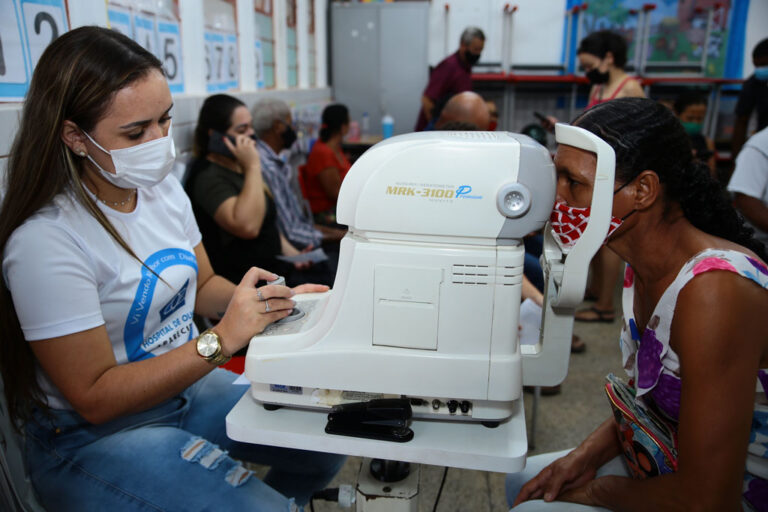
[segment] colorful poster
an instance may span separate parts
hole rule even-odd
[[[581,13],[581,26],[583,36],[598,30],[611,30],[621,33],[629,42],[628,62],[633,63],[644,55],[644,65],[655,72],[674,71],[698,72],[707,76],[718,77],[723,76],[728,37],[731,0],[662,0],[654,3],[655,9],[643,10],[648,2],[641,0],[589,0],[587,9]]]

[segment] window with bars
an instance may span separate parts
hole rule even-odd
[[[275,88],[275,49],[274,30],[272,0],[254,0],[256,35],[256,60],[257,84],[266,88]]]
[[[286,24],[286,37],[287,81],[288,87],[298,87],[298,48],[296,22],[297,0],[287,0],[286,5],[287,9]]]
[[[308,60],[309,82],[310,87],[315,87],[317,84],[317,55],[315,23],[315,0],[309,0],[308,44]]]

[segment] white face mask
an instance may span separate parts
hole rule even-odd
[[[84,132],[91,142],[106,154],[110,155],[116,173],[106,172],[90,155],[86,156],[101,172],[102,176],[108,181],[119,188],[149,188],[161,182],[172,170],[176,154],[170,125],[167,136],[156,139],[131,147],[109,151],[100,146],[88,133]]]

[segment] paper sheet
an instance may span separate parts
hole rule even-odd
[[[520,345],[534,345],[538,343],[540,334],[542,315],[542,308],[530,299],[525,299],[521,305],[519,323],[521,328],[519,334]]]
[[[301,263],[305,262],[318,263],[325,261],[329,258],[322,248],[318,248],[308,252],[303,252],[294,256],[286,256],[280,255],[276,256],[277,259],[291,263]]]

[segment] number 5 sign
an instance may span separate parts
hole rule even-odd
[[[163,64],[171,93],[184,93],[184,88],[180,32],[178,22],[166,21],[158,20],[157,26],[158,32],[158,39],[160,47],[158,52],[160,60]]]
[[[0,0],[0,40],[0,100],[21,100],[26,93],[32,73],[41,55],[50,42],[68,30],[68,22],[63,0]]]

